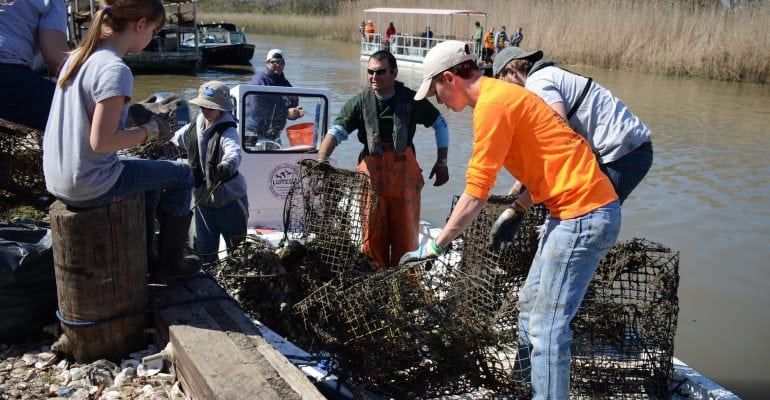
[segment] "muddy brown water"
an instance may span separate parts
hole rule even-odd
[[[652,170],[624,205],[621,239],[642,238],[661,243],[681,252],[679,293],[680,307],[675,355],[745,399],[763,399],[770,391],[770,284],[770,136],[770,114],[767,110],[770,86],[725,82],[570,66],[572,70],[591,77],[620,97],[653,131],[655,158]],[[270,48],[282,48],[286,53],[286,75],[294,86],[332,89],[332,111],[333,117],[348,98],[361,88],[365,75],[356,45],[325,40],[249,35],[256,46],[252,69],[206,69],[187,75],[139,75],[135,76],[134,97],[139,100],[156,91],[173,91],[192,99],[203,81],[218,79],[232,85],[248,82],[254,71],[264,68],[264,56]],[[423,218],[442,227],[454,194],[462,193],[464,183],[464,172],[472,147],[471,110],[455,113],[441,106],[450,126],[450,182],[438,188],[427,182],[423,192]],[[415,142],[426,180],[435,158],[433,130],[420,128]],[[339,166],[353,168],[361,144],[347,140],[333,152]],[[402,67],[398,78],[416,90],[420,80],[420,71]],[[504,194],[513,181],[508,172],[501,172],[493,193]]]

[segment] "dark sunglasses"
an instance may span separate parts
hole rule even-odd
[[[384,68],[382,69],[375,70],[369,69],[367,69],[367,74],[370,75],[381,75],[385,74],[388,70],[392,70],[394,68]]]
[[[270,60],[269,63],[273,65],[285,65],[285,61],[280,59],[276,60]]]

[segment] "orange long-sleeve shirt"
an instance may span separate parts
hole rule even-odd
[[[535,203],[543,203],[554,218],[565,219],[577,217],[613,201],[617,196],[609,180],[600,169],[588,144],[583,137],[571,130],[563,119],[535,94],[519,86],[483,76],[478,99],[473,114],[474,143],[473,151],[466,174],[466,193],[474,197],[487,199],[496,179],[497,172],[504,167],[528,188]]]

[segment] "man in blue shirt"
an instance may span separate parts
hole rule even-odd
[[[245,101],[246,105],[246,131],[256,133],[256,143],[244,143],[244,147],[253,147],[258,141],[271,141],[281,145],[280,135],[288,120],[295,120],[304,116],[305,112],[298,104],[298,98],[294,96],[277,95],[270,95],[248,96]],[[272,49],[266,55],[266,70],[256,73],[248,83],[254,85],[291,87],[290,82],[284,77],[285,59],[283,51],[279,49]]]
[[[34,72],[32,68],[35,52],[39,50],[52,76],[56,76],[57,72],[65,57],[65,52],[69,50],[67,43],[67,28],[66,5],[64,1],[40,0],[28,0],[24,1],[0,1],[0,84],[5,94],[0,99],[0,118],[25,125],[40,130],[44,129],[50,108],[56,83]]]

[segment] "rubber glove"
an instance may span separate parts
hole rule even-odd
[[[434,239],[431,239],[428,243],[420,246],[417,250],[405,253],[400,260],[398,264],[403,264],[407,263],[427,260],[434,259],[441,255],[445,252],[445,249],[440,246],[436,243]]]
[[[528,209],[521,201],[516,200],[512,205],[503,211],[494,223],[490,231],[489,236],[488,245],[494,249],[499,250],[504,250],[512,245],[514,237],[520,226],[524,216]]]
[[[226,182],[232,178],[232,174],[229,165],[226,161],[222,161],[217,165],[216,169],[216,173],[218,181],[222,182]]]
[[[447,159],[438,159],[434,165],[428,178],[431,179],[436,175],[436,179],[433,186],[441,186],[449,180],[449,176],[447,163]]]
[[[167,119],[159,115],[153,115],[145,124],[141,126],[146,132],[148,141],[153,140],[166,142],[172,138],[174,132],[171,132],[169,123]]]

